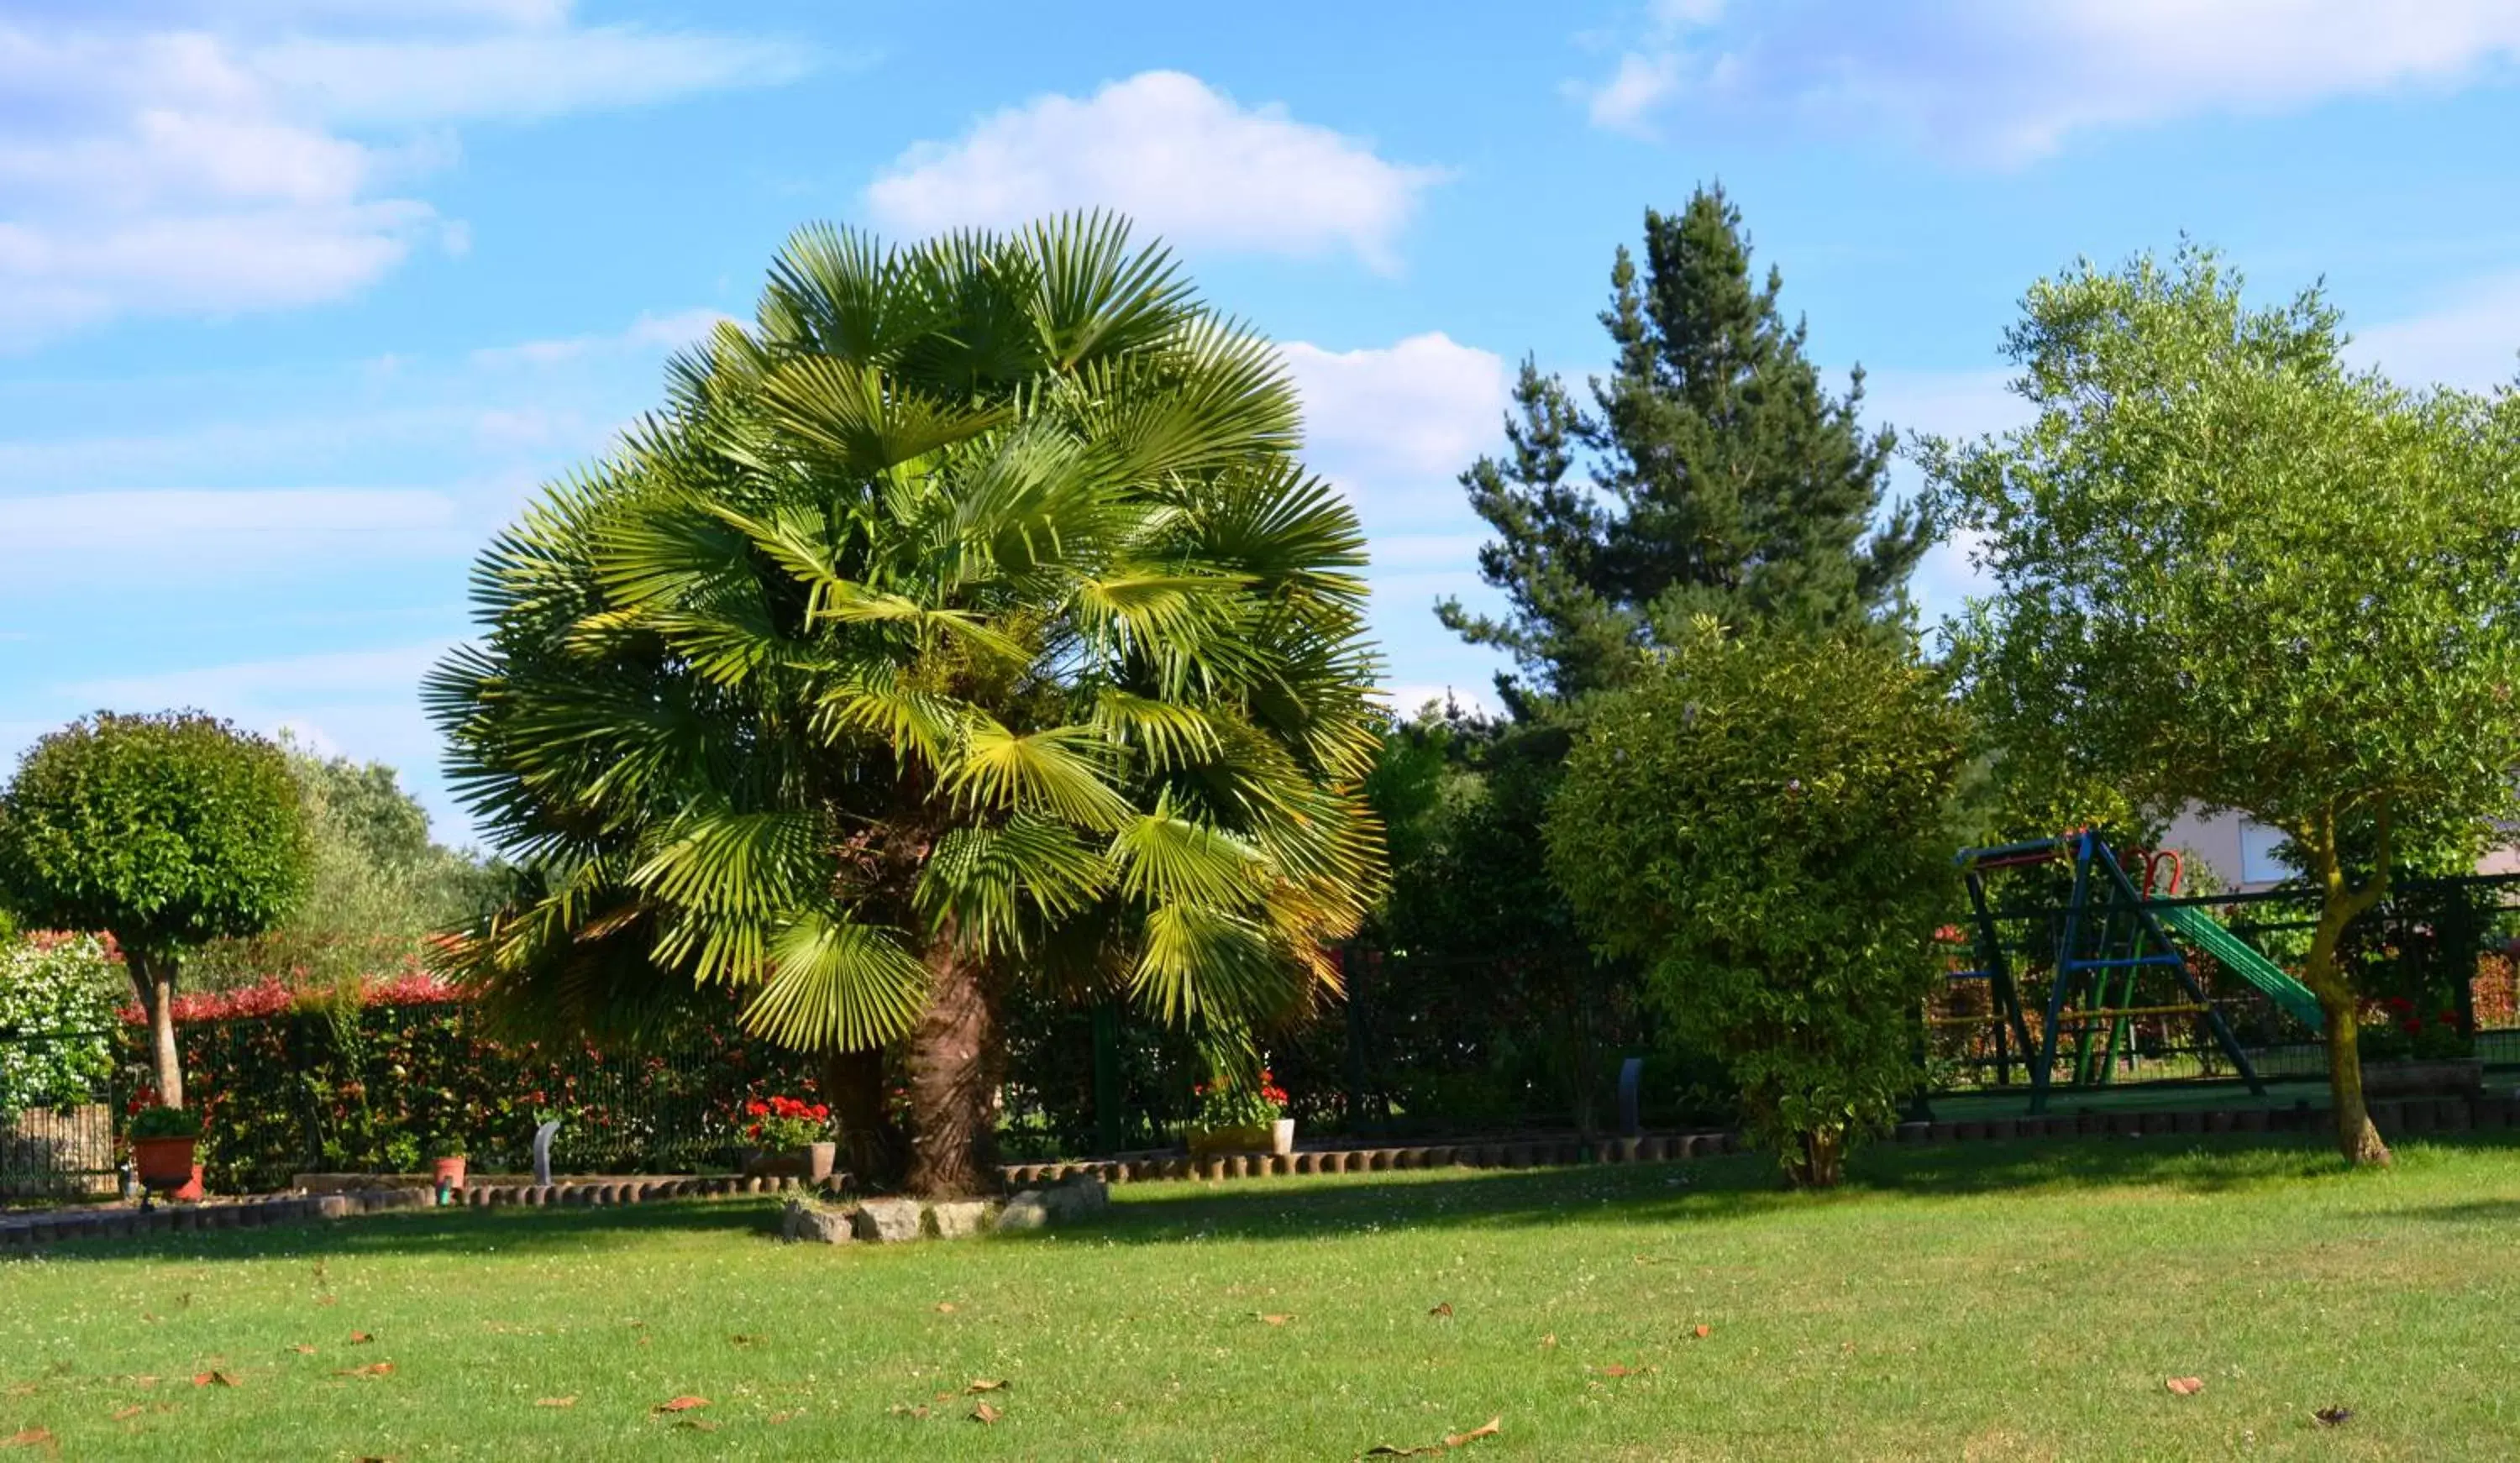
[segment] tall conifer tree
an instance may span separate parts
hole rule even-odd
[[[1505,455],[1482,459],[1461,476],[1473,507],[1499,535],[1479,554],[1482,579],[1507,593],[1511,607],[1501,619],[1472,614],[1449,599],[1437,611],[1464,639],[1511,652],[1523,674],[1499,683],[1516,712],[1620,683],[1636,646],[1669,642],[1691,615],[1708,611],[1728,620],[1785,618],[1823,627],[1888,616],[1904,608],[1903,585],[1931,537],[1926,524],[1905,506],[1881,517],[1895,434],[1862,428],[1863,374],[1857,369],[1843,397],[1829,395],[1805,353],[1805,327],[1782,320],[1777,270],[1757,288],[1739,212],[1719,188],[1698,190],[1679,214],[1645,213],[1643,273],[1623,245],[1612,268],[1612,303],[1600,318],[1617,351],[1613,373],[1592,381],[1592,409],[1527,360],[1515,389]]]

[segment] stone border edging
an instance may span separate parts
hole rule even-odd
[[[1184,1155],[1002,1167],[1001,1178],[1013,1193],[1091,1177],[1108,1183],[1192,1178],[1210,1180],[1296,1175],[1372,1173],[1445,1168],[1519,1170],[1582,1165],[1584,1145],[1575,1138],[1304,1150],[1289,1154]],[[433,1207],[433,1187],[382,1187],[343,1192],[285,1194],[155,1209],[92,1209],[0,1218],[0,1255],[63,1241],[254,1227],[385,1211]],[[2305,1132],[2324,1130],[2329,1110],[2304,1103],[2288,1109],[2157,1110],[1900,1124],[1893,1136],[1902,1145],[2104,1136],[2198,1135]],[[818,1188],[794,1177],[713,1175],[581,1180],[543,1185],[493,1182],[457,1190],[458,1207],[602,1207],[696,1197],[805,1192]],[[2387,1137],[2520,1128],[2520,1098],[2488,1095],[2383,1099],[2368,1104],[2375,1123]],[[1704,1132],[1600,1140],[1589,1161],[1608,1164],[1662,1163],[1747,1151],[1737,1133]]]
[[[165,1203],[151,1211],[105,1208],[0,1219],[0,1253],[20,1252],[62,1241],[256,1227],[387,1211],[435,1208],[433,1187],[399,1186],[318,1193],[294,1193],[194,1204]],[[717,1175],[563,1182],[551,1185],[496,1184],[455,1190],[452,1207],[480,1208],[522,1206],[596,1207],[687,1198],[799,1191],[807,1186],[799,1179]]]

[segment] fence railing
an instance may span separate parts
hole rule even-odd
[[[0,1033],[0,1200],[75,1197],[113,1192],[117,1181],[114,1071],[112,1056],[114,1034],[103,1032]]]

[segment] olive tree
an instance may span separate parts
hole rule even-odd
[[[120,948],[134,991],[153,1027],[155,1081],[163,1104],[182,1107],[185,1097],[171,1013],[183,955],[208,940],[257,934],[289,913],[307,884],[309,842],[300,796],[280,747],[200,714],[126,715],[99,713],[40,738],[26,753],[0,802],[0,884],[22,921],[34,928],[112,933]]]
[[[1932,938],[1958,899],[1952,807],[1967,752],[1963,715],[1911,646],[1863,626],[1822,633],[1770,625],[1728,635],[1706,621],[1629,688],[1594,702],[1546,827],[1552,870],[1604,949],[1645,962],[1649,988],[1689,1042],[1725,1052],[1750,1131],[1778,1149],[1791,1182],[1821,1187],[1837,1181],[1849,1145],[1885,1126],[1916,1081],[1916,1021],[1945,965]]]
[[[2111,272],[2087,265],[2032,288],[2006,347],[2035,417],[2025,427],[1970,443],[1920,443],[1939,508],[1975,536],[1993,596],[1975,604],[1959,636],[1969,682],[1994,736],[2026,754],[2122,788],[2159,815],[2186,806],[2236,811],[2284,832],[2321,905],[2303,971],[2324,1013],[2338,1147],[2355,1164],[2388,1161],[2362,1102],[2354,978],[2336,956],[2346,927],[2384,897],[2409,832],[2509,814],[2520,736],[2510,698],[2520,672],[2520,413],[2511,397],[2408,391],[2344,362],[2340,316],[2315,289],[2273,309],[2245,306],[2238,278],[2192,246],[2166,265],[2144,256]]]

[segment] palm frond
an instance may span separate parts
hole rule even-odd
[[[1089,727],[1058,727],[1017,734],[993,719],[976,715],[942,783],[942,789],[968,807],[1042,813],[1090,829],[1110,831],[1131,816],[1130,804],[1107,780],[1102,764],[1108,754]]]
[[[927,970],[904,949],[895,933],[818,909],[804,909],[788,917],[770,939],[768,972],[742,1013],[746,1027],[782,1044],[804,1049],[863,1049],[878,1046],[910,1031],[924,1004]]]

